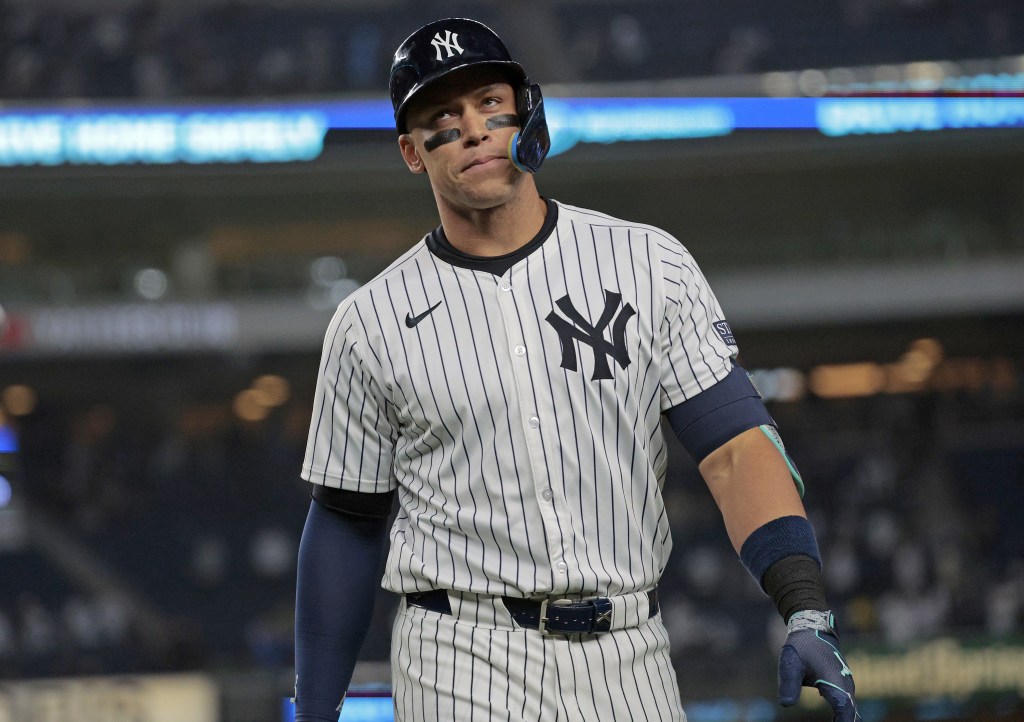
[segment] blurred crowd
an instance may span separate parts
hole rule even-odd
[[[108,671],[189,669],[221,665],[275,668],[290,664],[295,556],[310,495],[297,474],[308,423],[308,410],[293,405],[259,424],[233,418],[229,404],[193,405],[178,412],[114,401],[72,411],[41,405],[22,425],[22,471],[14,493],[24,493],[41,513],[71,536],[72,552],[86,555],[113,577],[123,579],[143,608],[121,607],[120,638],[103,637],[108,644],[131,653],[97,662],[92,643],[79,641],[70,611],[108,617],[113,600],[73,579],[38,551],[0,554],[0,575],[7,579],[19,568],[32,567],[33,597],[17,593],[18,584],[0,591],[0,670],[4,669],[4,619],[9,623],[7,670],[22,674],[89,673],[99,664]],[[38,636],[63,640],[63,645],[35,643]],[[98,634],[105,626],[91,625]]]
[[[418,25],[446,14],[466,15],[492,23],[541,82],[590,82],[663,78],[999,56],[1024,52],[1024,20],[1015,0],[829,0],[792,0],[764,5],[735,0],[713,3],[678,3],[659,0],[636,3],[531,3],[523,13],[484,2],[446,3],[389,3],[378,9],[363,3],[342,7],[224,2],[203,7],[152,0],[93,9],[89,3],[50,5],[46,1],[0,0],[0,99],[101,98],[256,97],[384,90],[392,49]]]
[[[27,559],[0,552],[0,574],[17,582],[0,590],[0,666],[8,675],[221,667],[281,669],[291,665],[295,554],[309,500],[307,485],[298,478],[309,413],[300,399],[283,406],[261,422],[240,422],[223,403],[163,408],[118,400],[74,411],[44,406],[22,421],[23,473],[17,488],[151,607],[163,635],[154,635],[138,610],[124,608],[98,590],[60,579],[61,572],[36,553]],[[867,641],[901,645],[946,634],[1005,636],[1024,632],[1024,488],[1019,484],[1024,466],[1024,398],[1019,390],[883,396],[833,403],[814,398],[775,404],[772,409],[807,484],[805,503],[817,531],[831,603],[851,644]],[[662,585],[663,608],[683,686],[709,690],[724,679],[769,680],[784,625],[733,553],[711,497],[686,453],[674,445],[665,495],[676,544]],[[386,659],[395,596],[382,592],[363,658]],[[18,567],[35,569],[32,589],[17,589]]]
[[[134,634],[130,612],[117,597],[91,595],[70,591],[64,594],[42,598],[27,592],[20,593],[12,604],[6,604],[0,610],[0,677],[84,675],[105,673],[112,665],[144,665],[148,660],[136,654],[138,639]],[[35,557],[32,564],[37,573],[47,574],[46,561]],[[6,570],[10,560],[5,560],[0,566]]]

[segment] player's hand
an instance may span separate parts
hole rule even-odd
[[[784,706],[792,706],[798,701],[802,686],[816,687],[821,695],[833,709],[833,722],[860,722],[861,718],[857,710],[854,696],[855,686],[851,671],[845,662],[834,627],[832,612],[808,611],[794,613],[788,623],[789,633],[781,652],[779,667],[779,702]]]

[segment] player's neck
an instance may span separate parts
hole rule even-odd
[[[520,194],[502,205],[487,209],[473,209],[459,208],[447,203],[438,202],[438,209],[445,235],[452,246],[466,254],[483,257],[501,256],[514,252],[528,243],[540,232],[546,217],[547,205],[534,188],[533,192]]]

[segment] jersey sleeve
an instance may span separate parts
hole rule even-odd
[[[355,492],[383,493],[396,487],[393,471],[395,428],[388,415],[387,400],[372,372],[373,367],[364,361],[366,345],[360,332],[361,323],[355,303],[341,305],[329,326],[324,343],[304,460],[301,473],[302,478],[314,483]]]
[[[696,262],[686,248],[673,239],[663,239],[658,242],[666,297],[665,315],[662,321],[661,411],[666,410],[691,398],[725,378],[731,370],[738,348],[731,329],[715,296]]]

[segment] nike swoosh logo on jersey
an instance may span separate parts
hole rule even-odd
[[[443,302],[439,302],[425,311],[415,316],[415,317],[408,312],[405,321],[405,323],[408,328],[413,328],[421,321],[436,309]]]

